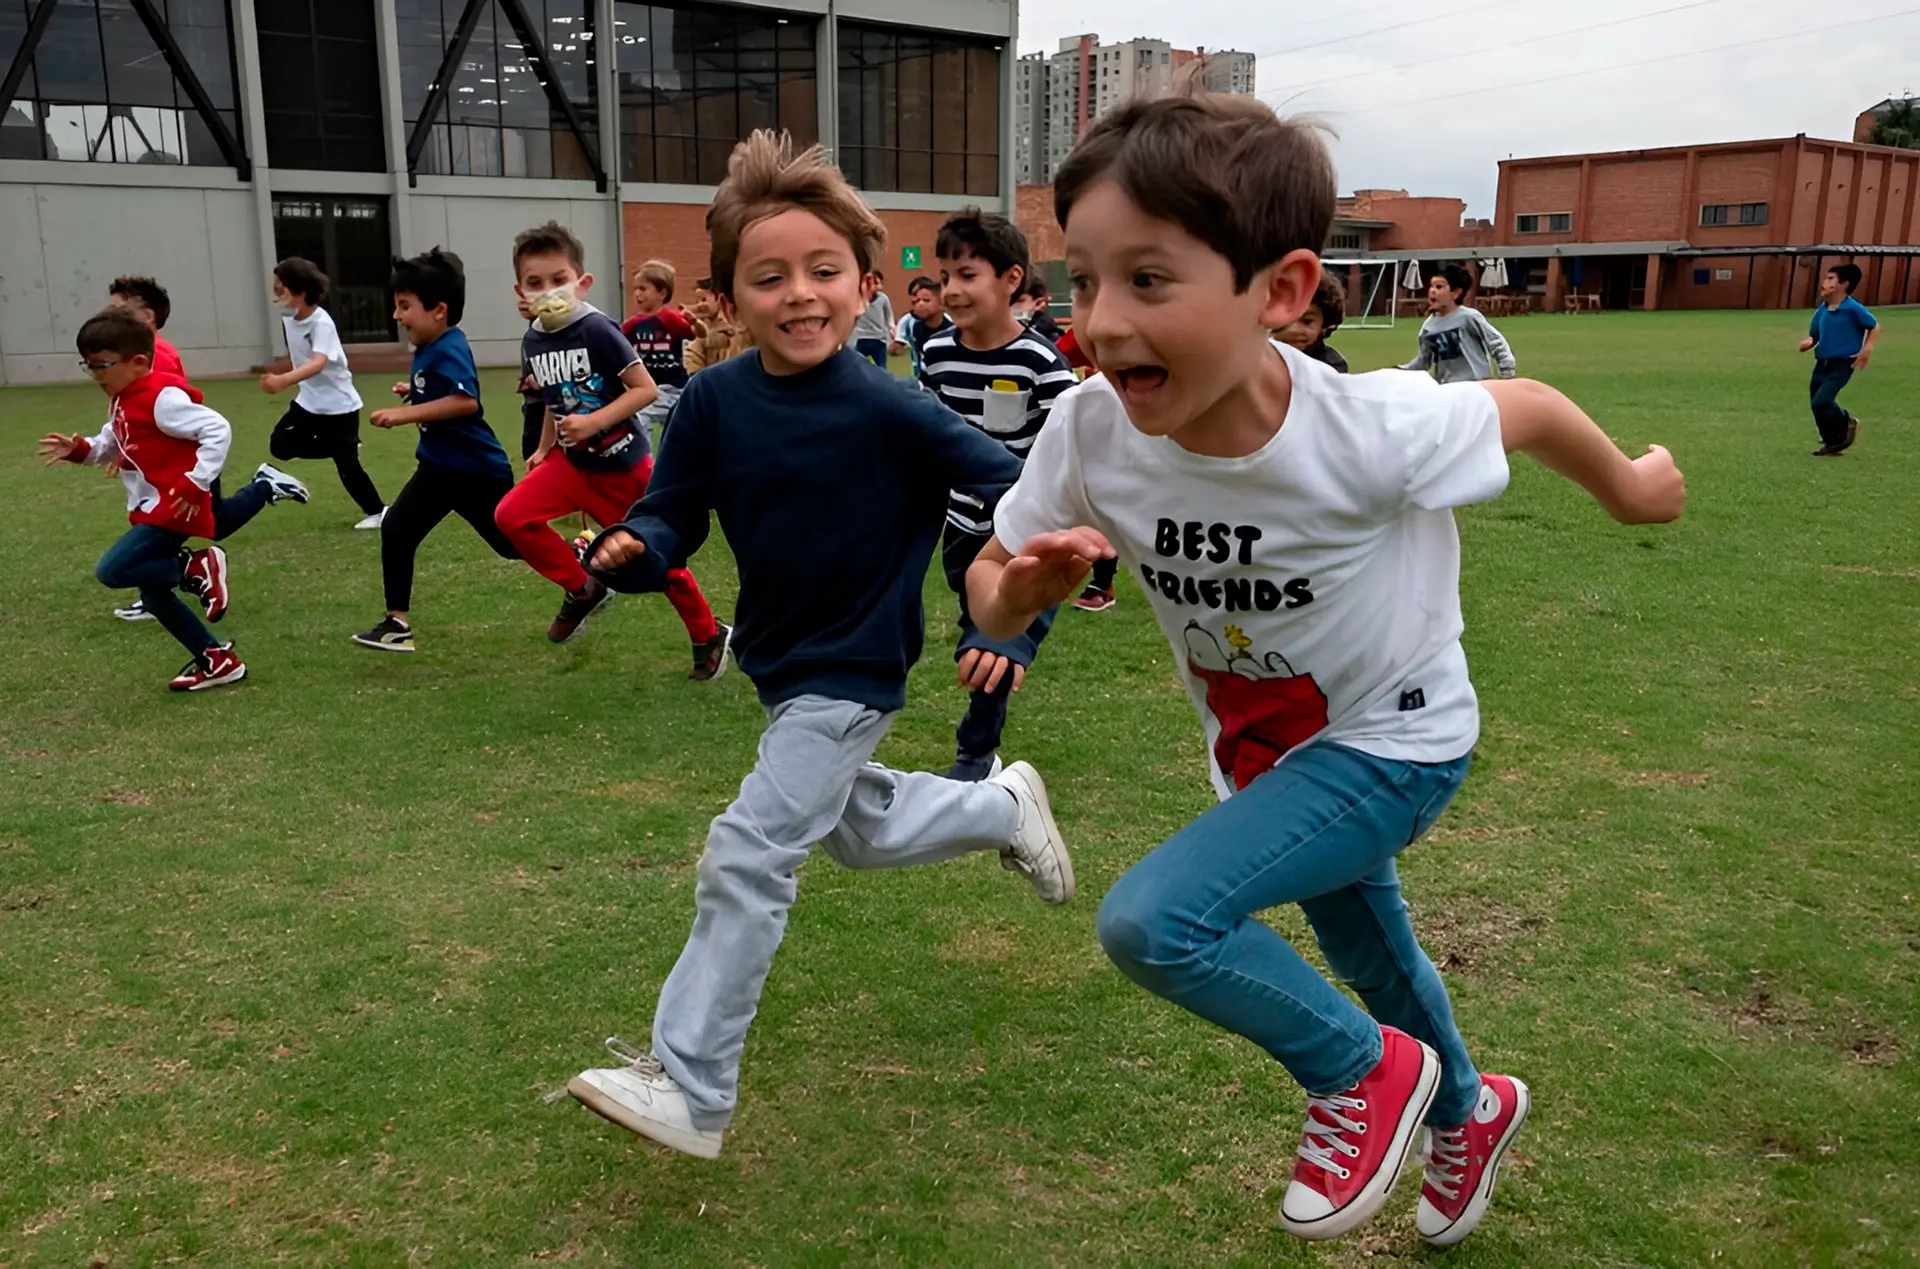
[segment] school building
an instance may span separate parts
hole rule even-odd
[[[887,285],[898,307],[941,219],[964,204],[1012,209],[1011,99],[1018,0],[747,0],[647,3],[630,0],[0,0],[0,384],[79,379],[71,338],[119,273],[154,274],[170,289],[174,310],[166,331],[195,375],[247,372],[283,353],[267,272],[285,254],[315,259],[335,281],[330,307],[347,342],[399,351],[384,289],[392,256],[442,246],[462,256],[469,281],[465,327],[482,364],[512,364],[521,327],[512,307],[510,243],[517,230],[554,217],[584,239],[602,308],[624,309],[624,281],[644,259],[668,259],[687,287],[708,270],[704,214],[735,142],[759,126],[825,145],[888,226]]]

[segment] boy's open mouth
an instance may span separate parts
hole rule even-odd
[[[1168,377],[1165,369],[1158,366],[1147,365],[1119,369],[1116,374],[1122,392],[1129,395],[1149,393],[1165,384]]]
[[[780,329],[787,334],[805,335],[818,332],[826,327],[828,320],[824,317],[803,317],[780,323]]]

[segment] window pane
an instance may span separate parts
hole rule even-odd
[[[136,105],[173,107],[176,103],[173,74],[152,37],[128,0],[99,0],[98,15],[108,81],[107,101],[124,106]],[[180,99],[184,103],[189,100],[183,91]]]
[[[106,84],[97,17],[91,5],[57,4],[34,58],[41,96],[56,100],[86,102],[105,102]],[[69,152],[78,143],[79,115],[62,115],[59,127],[61,158],[74,157]],[[54,135],[52,118],[49,114],[49,137]]]
[[[900,153],[898,190],[910,192],[931,192],[933,188],[932,157],[930,152],[920,149],[906,149]]]
[[[489,5],[479,22],[450,82],[448,98],[449,122],[456,124],[497,125],[500,119],[500,98],[499,75],[496,61],[495,6]]]
[[[904,148],[931,150],[933,142],[933,61],[930,41],[921,37],[907,37],[902,40],[897,70],[898,106],[897,144]]]
[[[944,194],[962,194],[966,192],[965,155],[952,153],[935,153],[933,157],[934,179],[934,192]]]
[[[1000,54],[991,49],[975,47],[968,50],[967,131],[967,148],[971,153],[981,155],[997,155],[999,148],[1000,102]]]
[[[966,148],[966,50],[957,46],[936,50],[933,59],[933,146],[936,150],[961,151]]]
[[[24,99],[16,99],[0,111],[0,159],[39,159],[43,157],[40,132],[34,102]]]
[[[838,123],[843,152],[860,149],[859,176],[848,176],[866,189],[956,193],[998,193],[1000,49],[987,45],[845,21],[840,26],[841,117]],[[979,161],[970,165],[968,151]]]
[[[229,17],[226,0],[167,0],[164,9],[167,28],[181,48],[188,64],[217,109],[230,111],[235,105],[233,55],[229,31]],[[179,104],[188,105],[190,98],[182,91]]]
[[[439,0],[395,0],[401,70],[404,117],[410,123],[418,118],[451,32],[443,29]]]
[[[999,191],[999,164],[997,156],[986,156],[974,154],[966,158],[967,186],[965,193],[971,195],[989,197],[997,195]]]

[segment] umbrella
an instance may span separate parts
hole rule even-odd
[[[1419,260],[1411,259],[1406,262],[1403,272],[1401,284],[1404,289],[1410,292],[1419,292],[1425,290],[1427,284]]]
[[[1507,267],[1504,258],[1482,262],[1480,285],[1482,289],[1501,289],[1510,285]]]

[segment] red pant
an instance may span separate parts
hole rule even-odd
[[[588,578],[569,543],[549,526],[549,521],[574,512],[584,512],[603,528],[620,522],[646,490],[653,463],[651,455],[629,469],[586,471],[576,467],[557,449],[500,499],[495,512],[496,524],[535,571],[571,592],[586,586]],[[693,575],[686,569],[669,571],[664,591],[695,642],[706,642],[719,633],[716,620]]]

